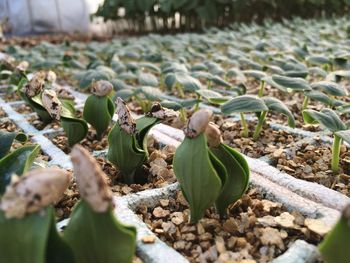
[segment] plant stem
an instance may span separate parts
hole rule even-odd
[[[184,98],[185,96],[183,89],[181,86],[182,85],[177,84],[176,87],[178,91],[179,95],[180,98]]]
[[[187,120],[186,112],[185,108],[182,108],[179,110],[180,114],[180,120],[184,122]]]
[[[331,168],[334,174],[338,174],[339,170],[339,163],[340,151],[340,147],[342,140],[342,138],[336,135],[335,134],[333,139],[332,154],[332,159]]]
[[[201,100],[202,99],[200,95],[197,94],[197,103],[196,103],[194,108],[194,112],[197,112],[199,109],[199,103]]]
[[[253,135],[253,139],[256,140],[258,139],[262,128],[267,114],[267,111],[263,111],[263,113],[262,111],[258,120],[258,123],[255,130]]]
[[[303,110],[307,109],[309,100],[309,97],[305,96],[303,102],[302,106],[302,110]]]
[[[263,97],[264,90],[265,86],[265,81],[261,81],[260,86],[259,92],[258,93],[258,97]]]
[[[248,137],[248,126],[243,113],[240,113],[242,128],[243,126],[243,132],[242,136],[244,137]]]

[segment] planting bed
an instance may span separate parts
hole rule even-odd
[[[311,231],[307,225],[313,221],[304,218],[297,210],[290,213],[285,210],[280,203],[263,199],[256,189],[250,189],[242,199],[230,208],[230,212],[226,219],[220,219],[214,210],[208,210],[204,218],[197,224],[189,224],[189,206],[180,191],[174,197],[160,200],[156,207],[149,207],[141,204],[137,209],[137,213],[141,218],[159,238],[178,251],[191,262],[222,262],[248,260],[254,260],[260,262],[269,262],[284,252],[298,239],[306,240],[307,242],[317,244],[321,239],[320,235]]]
[[[95,93],[90,90],[94,80],[108,80],[113,84],[111,98],[123,97],[137,120],[157,101],[180,111],[180,118],[172,122],[157,124],[149,131],[147,145],[143,145],[150,155],[141,167],[142,175],[137,182],[128,185],[122,182],[121,171],[107,159],[109,149],[108,136],[119,117],[115,110],[109,117],[108,126],[99,141],[95,128],[89,123],[86,136],[78,142],[92,155],[107,176],[108,187],[112,190],[116,206],[113,214],[123,223],[136,225],[138,261],[157,263],[168,262],[262,262],[290,263],[316,262],[321,259],[316,247],[339,218],[340,212],[350,201],[350,166],[349,139],[345,136],[340,148],[339,172],[335,173],[331,164],[334,133],[347,131],[348,114],[344,109],[349,101],[347,93],[350,89],[350,57],[349,40],[345,34],[346,19],[336,19],[331,26],[325,22],[295,20],[293,27],[287,24],[244,27],[238,30],[210,30],[203,34],[182,34],[174,36],[151,36],[105,42],[58,44],[41,43],[33,47],[34,55],[27,48],[16,45],[5,47],[5,51],[18,61],[29,60],[28,78],[32,78],[39,69],[58,72],[56,83],[46,82],[48,91],[64,89],[74,100],[74,109],[70,121],[82,120],[85,104]],[[214,208],[209,209],[197,224],[189,224],[189,206],[182,195],[174,172],[173,161],[175,150],[183,141],[187,120],[199,109],[210,109],[215,113],[211,120],[220,128],[224,143],[240,151],[248,163],[251,174],[248,191],[235,203],[230,205],[228,217],[220,218]],[[29,136],[29,143],[37,143],[42,148],[33,166],[58,166],[73,174],[73,166],[69,155],[72,150],[61,120],[44,123],[34,109],[28,106],[15,91],[8,89],[8,80],[1,80],[0,93],[0,130],[11,132],[23,132]],[[66,225],[75,205],[81,198],[74,179],[54,209],[60,229]],[[304,108],[320,114],[331,109],[340,117],[335,128],[327,122],[325,130],[317,123],[307,123],[301,113]],[[321,100],[311,99],[307,104],[304,97],[316,92]],[[314,88],[318,81],[327,81],[327,88]],[[95,110],[94,120],[104,117],[105,112]],[[248,136],[244,136],[243,116],[247,122]],[[261,74],[267,83],[261,95]],[[261,124],[261,132],[253,139],[255,128]],[[272,107],[267,97],[278,100]],[[12,149],[19,147],[22,143],[14,142]],[[344,108],[337,107],[342,100]],[[242,91],[242,83],[247,89]],[[249,107],[253,99],[255,104]],[[260,117],[267,115],[264,121]]]

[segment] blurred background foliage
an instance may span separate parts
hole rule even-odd
[[[226,26],[234,22],[260,22],[266,19],[271,19],[277,21],[294,17],[296,16],[304,18],[325,17],[348,14],[350,10],[350,0],[105,0],[103,4],[99,6],[95,16],[103,17],[105,21],[119,21],[118,27],[128,31],[142,32],[149,31],[168,31],[170,30],[183,31],[199,30],[209,26],[215,26],[219,27]]]

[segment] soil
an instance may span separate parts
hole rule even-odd
[[[26,115],[34,112],[33,111],[30,107],[31,106],[24,104],[22,104],[16,107],[14,107],[15,111],[22,114]]]
[[[331,160],[332,154],[331,145],[324,144],[320,140],[316,140],[314,145],[305,143],[292,149],[287,152],[282,153],[279,157],[274,159],[275,164],[277,168],[297,178],[318,183],[338,191],[350,197],[350,153],[344,144],[341,146],[340,163],[340,173],[338,177],[334,175],[331,169]]]
[[[322,239],[323,231],[316,231],[312,226],[321,221],[307,219],[297,212],[288,213],[281,204],[264,199],[256,189],[250,189],[242,198],[229,208],[229,212],[227,218],[220,218],[213,209],[208,209],[203,219],[196,224],[188,223],[190,211],[188,205],[180,191],[175,196],[168,199],[161,199],[156,207],[149,207],[141,203],[136,211],[139,216],[159,238],[178,251],[191,262],[258,262],[265,263],[275,258],[288,249],[295,240],[300,239],[305,240],[310,243],[317,244]]]
[[[302,137],[283,130],[273,130],[265,123],[261,132],[259,139],[255,141],[251,138],[254,131],[257,121],[249,122],[248,121],[249,137],[246,138],[242,137],[242,129],[241,122],[239,121],[234,122],[224,119],[220,116],[215,116],[214,119],[215,123],[219,126],[225,143],[238,150],[242,153],[250,157],[255,158],[259,158],[266,155],[271,155],[277,150],[292,146],[296,142],[302,139]]]
[[[1,120],[0,121],[0,130],[4,130],[8,132],[13,132],[18,131],[18,129],[16,125],[11,121],[7,119],[3,119]]]
[[[8,102],[19,101],[21,100],[21,99],[16,92],[10,92],[12,93],[5,94],[1,97],[5,100],[4,101]]]
[[[28,116],[27,119],[28,122],[37,129],[40,130],[49,129],[53,129],[57,130],[61,128],[60,124],[58,121],[54,121],[48,124],[46,124],[39,119],[38,115],[34,114],[35,115]]]

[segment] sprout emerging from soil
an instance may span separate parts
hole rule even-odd
[[[339,169],[340,147],[343,140],[350,143],[350,131],[347,126],[332,109],[324,109],[319,112],[314,110],[304,110],[303,115],[304,119],[307,119],[309,123],[317,124],[318,123],[333,133],[332,159],[331,164],[331,168],[334,174],[339,174]]]
[[[184,196],[190,205],[191,215],[191,222],[196,223],[204,214],[205,210],[215,203],[216,208],[220,215],[225,215],[228,206],[238,200],[243,194],[247,187],[249,179],[249,169],[247,163],[241,154],[230,147],[224,144],[219,130],[214,124],[209,123],[213,112],[207,110],[200,110],[193,114],[184,130],[186,137],[176,151],[173,164],[175,174],[180,184]]]
[[[122,262],[131,263],[135,252],[136,242],[136,231],[134,227],[123,225],[115,218],[112,193],[107,183],[107,177],[103,172],[96,160],[81,145],[76,145],[72,150],[71,157],[78,188],[82,199],[75,207],[71,215],[70,221],[64,233],[64,238],[73,251],[75,262],[102,262],[107,263]]]
[[[118,121],[113,127],[108,136],[109,148],[107,156],[108,160],[114,164],[120,170],[123,182],[130,184],[137,182],[144,182],[142,164],[148,159],[147,142],[147,134],[152,127],[158,123],[172,119],[177,118],[178,114],[172,110],[164,108],[158,103],[153,104],[149,113],[135,121],[129,109],[126,104],[121,98],[117,98],[116,102],[117,106]]]
[[[114,104],[110,97],[113,87],[111,83],[105,80],[101,80],[92,83],[91,90],[93,94],[88,97],[85,103],[83,113],[83,118],[95,128],[97,133],[97,139],[101,140],[103,135],[106,131],[111,122],[115,109]]]
[[[241,121],[243,129],[243,136],[247,138],[249,133],[248,126],[245,119],[244,113],[252,112],[257,113],[258,117],[258,123],[255,130],[253,134],[253,139],[256,140],[258,139],[267,115],[268,111],[272,111],[280,113],[288,117],[288,125],[291,127],[295,127],[295,122],[294,117],[290,110],[279,100],[271,97],[264,97],[260,98],[255,96],[249,95],[243,95],[234,98],[227,102],[221,105],[221,109],[222,113],[226,115],[234,113],[240,113]]]

